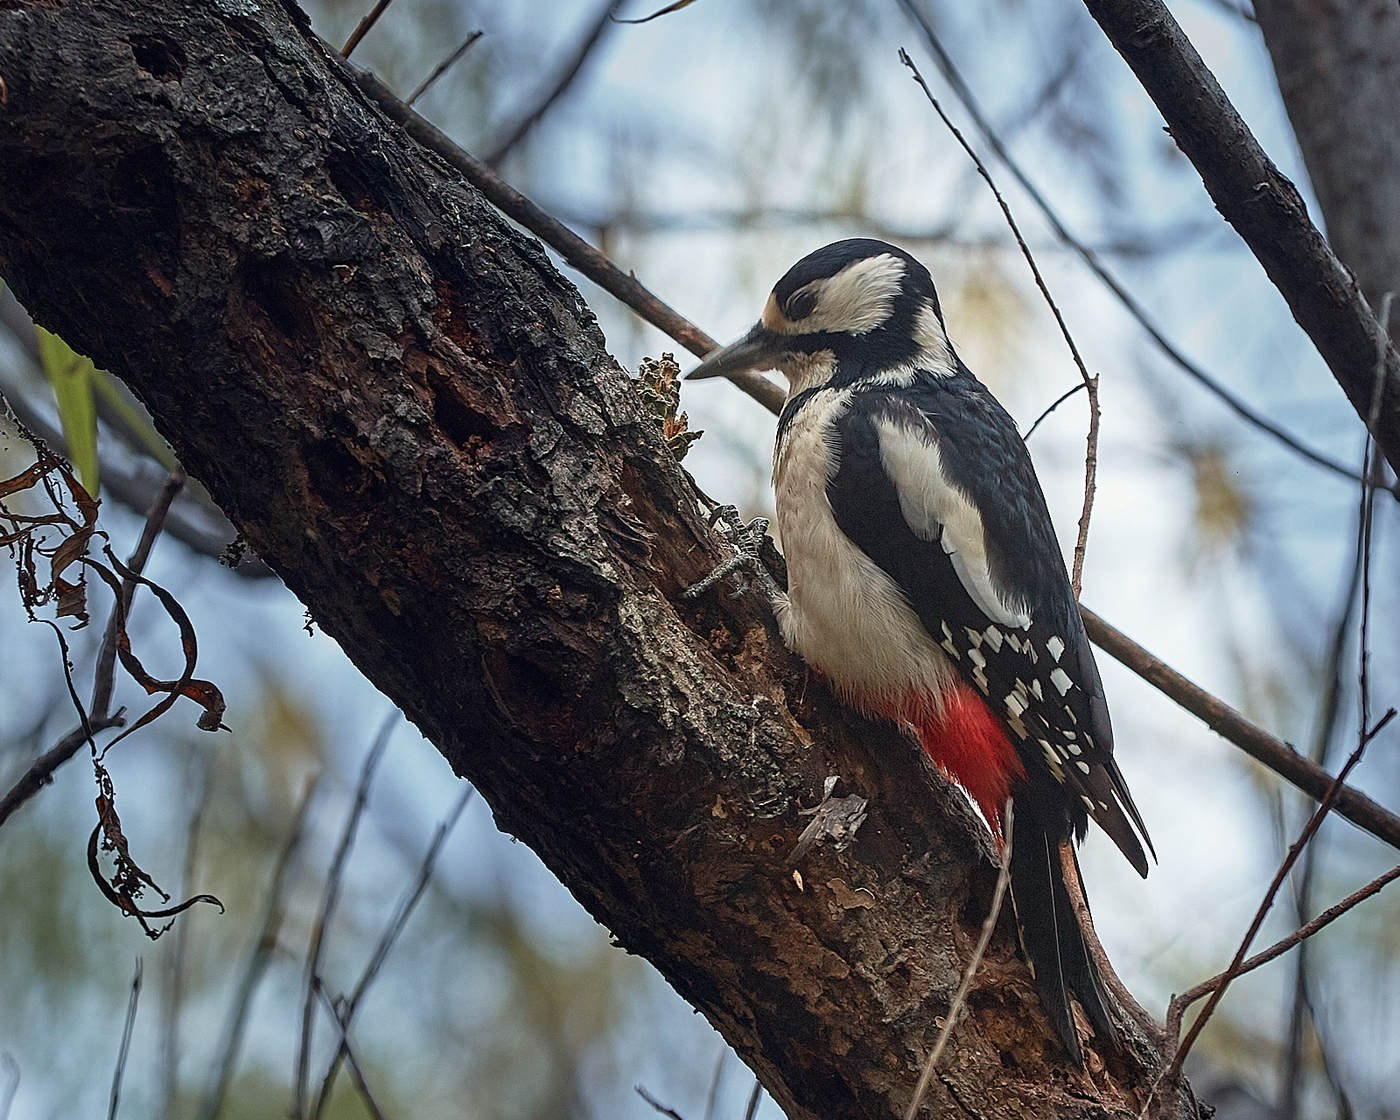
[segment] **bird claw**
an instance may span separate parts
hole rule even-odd
[[[757,517],[745,523],[734,504],[723,504],[714,508],[708,520],[712,527],[722,526],[722,534],[735,550],[735,554],[715,567],[709,574],[682,591],[682,598],[694,600],[720,582],[733,578],[735,586],[732,597],[737,599],[749,591],[756,582],[773,603],[779,601],[784,595],[760,558],[760,551],[770,523],[768,518]]]

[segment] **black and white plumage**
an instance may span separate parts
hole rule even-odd
[[[1094,819],[1144,876],[1151,844],[1115,761],[1107,704],[1038,481],[1013,420],[959,359],[947,337],[932,278],[914,257],[882,241],[858,239],[832,243],[802,259],[775,285],[758,324],[739,341],[707,357],[690,378],[772,367],[787,375],[791,389],[779,420],[774,460],[777,523],[788,566],[789,593],[775,604],[784,639],[857,708],[911,724],[929,755],[966,788],[998,834],[1008,793],[1015,804],[1011,883],[1022,939],[1051,1019],[1077,1063],[1083,1059],[1067,998],[1075,994],[1099,1033],[1116,1042],[1100,979],[1071,908],[1059,854]]]

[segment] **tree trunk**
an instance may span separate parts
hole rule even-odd
[[[1325,220],[1328,238],[1342,261],[1351,269],[1372,307],[1378,309],[1387,290],[1400,295],[1400,115],[1396,111],[1396,94],[1400,87],[1400,6],[1393,0],[1255,0],[1255,9],[1293,128]],[[1392,312],[1392,336],[1400,310]]]
[[[715,594],[693,607],[676,595],[719,557],[687,485],[579,297],[537,246],[363,100],[294,11],[249,0],[8,2],[0,6],[0,272],[39,319],[132,385],[189,468],[348,655],[483,793],[502,828],[525,840],[623,947],[647,957],[736,1047],[791,1118],[901,1116],[987,908],[995,870],[985,836],[961,798],[896,731],[844,713],[783,649],[763,603]],[[1133,1117],[1161,1057],[1150,1027],[1136,1026],[1127,1056],[1091,1054],[1088,1073],[1067,1068],[1004,920],[928,1098],[927,1115]],[[789,857],[829,774],[870,805],[853,843],[821,842],[794,870]],[[1189,1089],[1168,1093],[1170,1115],[1195,1116]]]

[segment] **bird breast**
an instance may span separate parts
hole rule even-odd
[[[847,702],[871,714],[902,716],[914,705],[935,705],[955,684],[955,671],[893,580],[842,532],[833,515],[826,488],[839,459],[839,437],[835,425],[850,404],[850,390],[828,389],[813,393],[787,421],[774,451],[774,478],[778,532],[788,568],[789,592],[787,607],[779,612],[780,628],[787,645],[825,675]]]

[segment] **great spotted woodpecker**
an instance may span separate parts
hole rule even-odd
[[[878,240],[854,239],[828,245],[797,262],[773,288],[759,322],[742,339],[713,353],[688,375],[691,380],[756,369],[779,369],[791,386],[778,422],[774,462],[777,523],[788,567],[789,591],[774,602],[786,643],[824,676],[847,703],[911,727],[932,759],[967,790],[998,838],[1008,795],[1015,804],[1010,887],[1021,938],[1050,1018],[1077,1065],[1084,1060],[1068,997],[1077,996],[1096,1031],[1113,1047],[1119,1039],[1107,1009],[1103,984],[1070,903],[1063,867],[1079,872],[1073,848],[1092,816],[1144,877],[1151,843],[1116,762],[1103,690],[1034,468],[1012,419],[958,357],[949,340],[930,273],[908,253]]]

